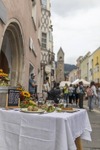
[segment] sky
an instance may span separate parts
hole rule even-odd
[[[68,64],[76,64],[76,60],[77,60],[79,56],[85,56],[89,50],[92,54],[99,46],[100,48],[100,0],[51,0],[51,17],[53,28],[53,34],[54,48],[55,58],[57,61],[57,53],[60,48],[60,46],[63,50],[65,55],[64,58],[64,62]]]

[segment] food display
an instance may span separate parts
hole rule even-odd
[[[47,106],[45,110],[48,112],[54,112],[55,111],[55,107],[52,105],[48,106]]]
[[[35,112],[39,110],[37,109],[39,109],[37,104],[35,104],[37,103],[31,100],[27,101],[23,101],[21,104],[21,112],[23,110],[25,110],[26,113],[26,111],[31,112],[35,111]],[[25,108],[26,109],[24,109],[24,108]]]
[[[65,107],[67,108],[63,108],[62,111],[62,112],[66,112],[71,113],[79,111],[80,110],[75,108],[69,107]]]
[[[19,111],[26,113],[44,113],[45,111],[41,109],[38,108],[38,111],[37,109],[35,110],[36,109],[32,110],[27,108],[21,108],[21,110]]]
[[[54,112],[55,111],[55,107],[52,105],[46,105],[48,104],[41,105],[37,105],[39,104],[31,100],[30,100],[26,102],[23,102],[24,105],[20,105],[23,106],[21,108],[21,112],[32,112],[30,113],[34,112],[32,113],[36,112],[34,113],[38,112],[36,113],[46,112],[51,113],[49,112]]]
[[[28,106],[27,110],[30,111],[38,111],[39,108],[35,106]]]
[[[55,102],[54,106],[58,108],[63,108],[64,106],[64,104],[62,103],[56,104]]]
[[[62,109],[58,107],[56,109],[57,112],[62,112]]]
[[[32,100],[28,100],[30,101],[26,101],[24,102],[23,100],[23,105],[21,105],[22,107],[21,108],[21,112],[36,113],[44,113],[45,112],[50,113],[55,111],[58,112],[76,112],[77,110],[77,109],[70,107],[64,107],[64,104],[60,103],[55,106],[55,104],[48,104],[50,105],[46,104],[43,104],[39,105],[37,101],[37,103]]]
[[[63,103],[59,103],[58,106],[59,108],[63,109],[64,108],[64,104]]]
[[[29,106],[33,106],[33,107],[37,106],[36,102],[35,102],[32,100],[24,100],[26,101],[21,101],[20,107],[23,108],[28,108]]]
[[[64,107],[66,108],[62,108],[62,110],[73,110],[73,108],[71,107]]]

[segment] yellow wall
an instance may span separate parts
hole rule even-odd
[[[98,48],[93,54],[93,78],[96,83],[98,83],[99,82],[100,84],[100,48]]]
[[[80,66],[81,72],[81,78],[87,80],[88,82],[88,64],[90,53],[89,51],[82,59]]]

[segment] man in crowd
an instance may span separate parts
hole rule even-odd
[[[37,87],[35,79],[35,75],[36,74],[32,73],[29,80],[29,92],[33,97],[33,95],[36,96],[36,91]]]
[[[81,82],[80,80],[78,88],[79,92],[78,95],[79,93],[79,107],[82,108],[83,108],[83,102],[85,91],[83,84],[82,80]]]

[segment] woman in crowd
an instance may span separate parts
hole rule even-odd
[[[73,97],[74,99],[73,95],[74,89],[72,84],[70,84],[69,89],[69,103],[72,104],[73,102]]]
[[[43,93],[43,98],[45,102],[46,102],[48,95],[48,93],[50,90],[49,78],[47,76],[45,81],[44,81],[42,93]]]
[[[66,83],[63,89],[64,99],[65,102],[66,100],[66,106],[68,106],[68,102],[69,96],[68,91],[69,93],[68,84]]]
[[[95,99],[97,96],[96,88],[95,83],[96,82],[92,81],[91,80],[90,87],[92,94],[91,92],[90,97],[88,94],[88,106],[90,111],[93,110],[95,101]]]
[[[83,108],[83,102],[85,91],[82,80],[80,83],[79,81],[79,85],[77,90],[80,92],[78,94],[79,98],[79,107],[82,108]]]
[[[97,90],[98,100],[98,108],[100,108],[100,85],[99,85]]]
[[[77,88],[78,90],[78,85],[79,84],[75,85],[75,95],[76,107],[78,105],[79,95]]]
[[[36,74],[32,73],[29,80],[29,94],[30,92],[31,96],[35,96],[36,98],[37,90],[37,85],[35,79],[35,75]]]

